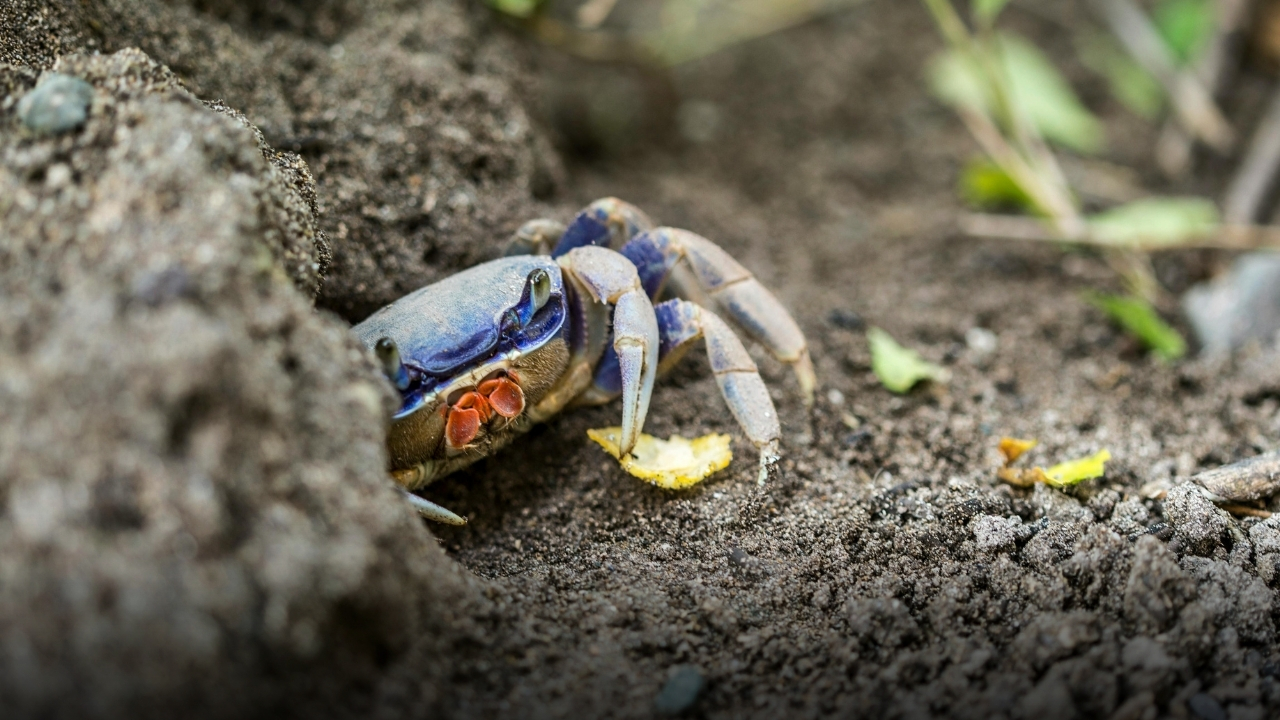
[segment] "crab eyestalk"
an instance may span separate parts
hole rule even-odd
[[[520,299],[514,308],[508,311],[506,323],[520,327],[524,327],[531,322],[535,314],[545,306],[550,299],[552,282],[548,273],[542,269],[535,269],[527,276],[525,285]]]
[[[401,392],[407,390],[410,384],[410,379],[408,371],[401,360],[399,351],[395,342],[390,337],[383,337],[375,344],[375,352],[381,363],[383,373],[395,386]]]

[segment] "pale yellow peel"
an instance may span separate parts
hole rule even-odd
[[[622,468],[634,476],[666,489],[682,489],[690,487],[729,465],[732,458],[729,435],[711,434],[691,440],[675,435],[665,440],[641,433],[631,456],[621,461]],[[587,430],[588,436],[615,458],[619,457],[620,426]]]

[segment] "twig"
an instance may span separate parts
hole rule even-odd
[[[1048,180],[1029,165],[1006,140],[991,120],[981,113],[958,107],[957,112],[973,136],[986,153],[1028,193],[1039,207],[1053,217],[1061,235],[1073,236],[1083,231],[1083,223],[1068,193]]]
[[[611,13],[617,4],[617,0],[586,0],[577,9],[575,14],[578,26],[587,29],[594,29],[599,28]]]
[[[1218,506],[1232,515],[1257,517],[1265,519],[1271,517],[1272,513],[1267,510],[1246,505],[1234,503],[1223,503]]]
[[[960,230],[967,235],[977,237],[1044,242],[1068,242],[1139,251],[1148,251],[1175,249],[1227,249],[1231,250],[1280,249],[1280,227],[1253,225],[1227,225],[1218,227],[1211,233],[1191,238],[1176,244],[1152,242],[1138,242],[1119,245],[1115,242],[1091,235],[1085,227],[1081,232],[1069,235],[1059,232],[1048,222],[1029,217],[989,214],[966,214],[959,219]]]
[[[1154,305],[1160,299],[1161,289],[1149,254],[1140,250],[1125,248],[1110,247],[1103,250],[1103,258],[1107,263],[1125,282],[1130,293],[1146,300]]]
[[[1224,219],[1231,224],[1245,224],[1254,222],[1258,217],[1280,166],[1280,85],[1274,94],[1270,105],[1254,134],[1241,165],[1229,186],[1224,204]]]
[[[1274,451],[1194,475],[1191,479],[1216,496],[1231,502],[1251,502],[1271,495],[1280,490],[1280,451]]]
[[[1235,141],[1234,131],[1216,105],[1212,96],[1199,79],[1190,73],[1177,71],[1175,61],[1166,45],[1141,9],[1131,0],[1093,0],[1093,4],[1134,59],[1164,85],[1177,116],[1184,126],[1207,144],[1220,152],[1228,152]]]
[[[1235,66],[1227,60],[1234,57],[1240,31],[1250,14],[1251,0],[1219,0],[1215,3],[1217,12],[1214,34],[1201,55],[1194,72],[1210,94],[1216,97],[1228,80],[1228,70]],[[1157,142],[1156,153],[1157,164],[1170,177],[1181,177],[1190,166],[1192,145],[1195,140],[1174,118],[1166,122]]]
[[[957,13],[949,0],[924,0],[925,5],[933,16],[936,23],[947,42],[954,47],[969,51],[971,42],[969,33],[963,21]]]

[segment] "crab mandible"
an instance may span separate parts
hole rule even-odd
[[[803,333],[777,299],[723,249],[691,231],[654,226],[638,208],[612,197],[593,202],[566,227],[549,219],[530,221],[516,232],[506,258],[487,262],[420,289],[379,310],[352,329],[379,357],[385,374],[400,392],[401,406],[392,419],[388,440],[391,473],[423,517],[457,525],[466,521],[448,510],[411,493],[433,481],[491,454],[534,425],[571,406],[601,404],[622,397],[621,457],[629,455],[642,429],[656,375],[670,368],[698,338],[705,338],[707,356],[724,400],[746,435],[760,451],[761,481],[777,457],[780,430],[776,411],[756,367],[736,334],[711,308],[722,311],[777,358],[793,367],[807,404],[811,404],[816,381]],[[665,293],[672,298],[653,305]]]

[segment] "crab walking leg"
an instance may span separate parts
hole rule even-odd
[[[638,234],[619,251],[636,265],[646,292],[656,300],[668,279],[672,280],[674,294],[718,307],[781,361],[792,366],[807,405],[812,405],[816,378],[803,333],[782,304],[746,269],[715,243],[690,231],[663,227]]]
[[[402,490],[404,495],[419,514],[424,518],[438,522],[454,525],[467,525],[466,519],[441,506],[406,491]]]
[[[567,226],[556,221],[547,219],[536,219],[524,223],[510,239],[505,252],[505,256],[528,255],[550,255],[553,249],[565,232]]]
[[[698,339],[705,338],[707,356],[718,385],[726,403],[745,434],[760,451],[760,470],[758,481],[762,485],[767,477],[769,467],[777,460],[780,431],[779,419],[766,387],[756,367],[736,333],[713,312],[688,301],[676,299],[658,304],[655,309],[660,331],[660,371],[664,372],[674,365]]]
[[[659,330],[652,303],[640,283],[635,267],[624,257],[603,248],[589,246],[575,249],[560,260],[562,266],[573,280],[579,291],[597,304],[612,305],[612,348],[618,357],[623,404],[622,431],[619,445],[621,457],[629,455],[642,431],[658,367]],[[599,358],[585,358],[589,362],[595,363]],[[600,307],[586,309],[600,312]]]
[[[564,231],[551,255],[558,258],[577,248],[590,246],[618,248],[634,236],[653,227],[653,222],[640,210],[630,203],[610,197],[596,200],[578,214]]]

